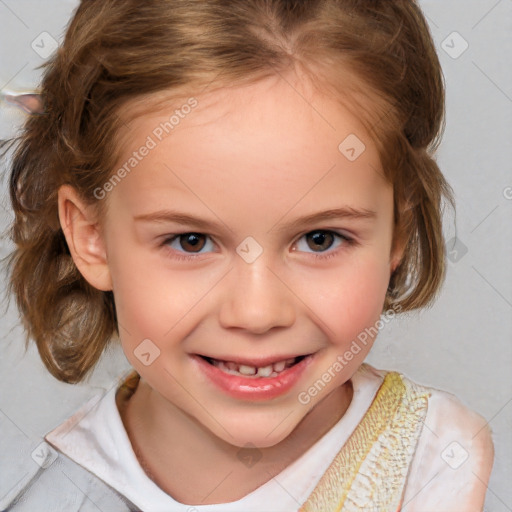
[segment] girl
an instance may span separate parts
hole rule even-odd
[[[377,370],[363,362],[384,322],[396,314],[432,305],[444,278],[443,200],[453,204],[452,192],[433,158],[443,122],[444,95],[442,73],[425,19],[414,0],[380,1],[344,0],[246,0],[238,3],[215,0],[86,0],[78,6],[61,47],[47,65],[41,87],[42,113],[28,119],[13,156],[10,189],[15,218],[11,234],[16,247],[10,261],[11,284],[28,336],[35,340],[46,367],[57,379],[74,384],[85,379],[110,341],[118,339],[134,371],[105,394],[96,397],[47,435],[38,462],[4,498],[5,507],[14,510],[365,511],[482,511],[494,448],[486,421],[448,393],[418,385],[397,372]]]

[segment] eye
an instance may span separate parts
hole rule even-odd
[[[314,257],[316,258],[323,259],[335,256],[339,252],[334,250],[330,251],[329,250],[337,238],[339,242],[337,246],[349,247],[355,245],[355,240],[345,235],[329,230],[316,230],[305,234],[298,242],[299,250],[306,252],[308,252],[300,242],[305,238],[306,244],[306,249],[309,248],[313,250]],[[314,254],[318,252],[320,254]]]
[[[195,254],[202,254],[200,251],[207,245],[206,241],[210,238],[206,235],[199,233],[192,232],[188,233],[185,233],[173,235],[165,240],[162,245],[167,248],[174,258],[179,259],[192,259],[196,258]],[[194,254],[187,255],[187,251]],[[186,254],[178,254],[181,252]]]
[[[297,243],[298,249],[294,248],[293,250],[308,253],[308,248],[313,250],[310,253],[314,258],[321,259],[326,259],[337,255],[339,250],[329,250],[338,238],[337,248],[341,245],[344,249],[356,245],[356,241],[346,235],[329,230],[316,230],[305,234],[301,237]],[[209,236],[201,233],[193,232],[170,235],[161,244],[171,257],[178,260],[193,260],[198,258],[202,254],[210,252],[214,245]],[[210,241],[210,250],[202,251]],[[306,247],[300,243],[304,240],[306,243]]]

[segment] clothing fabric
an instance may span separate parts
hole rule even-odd
[[[96,395],[67,420],[47,434],[36,468],[30,467],[18,481],[10,477],[11,487],[2,493],[1,510],[27,511],[41,510],[70,512],[95,510],[120,512],[139,510],[147,511],[228,512],[283,512],[378,511],[431,512],[480,510],[474,499],[479,484],[478,476],[492,447],[490,431],[484,419],[464,406],[452,394],[416,384],[400,373],[378,370],[364,363],[352,377],[353,398],[343,417],[303,455],[268,482],[237,501],[223,504],[182,504],[159,488],[144,472],[133,450],[116,403],[116,395],[130,379],[106,392]]]

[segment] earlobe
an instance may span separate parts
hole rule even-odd
[[[390,263],[390,277],[394,273],[396,269],[401,263],[405,253],[406,241],[401,233],[394,242],[391,254]]]
[[[99,226],[94,208],[83,201],[71,185],[62,185],[58,192],[58,209],[60,224],[72,257],[75,264],[82,275],[92,286],[100,290],[107,291],[112,290],[112,285],[110,271],[107,260],[105,243]]]
[[[391,260],[390,271],[390,277],[391,277],[399,265],[401,260],[401,258],[394,258]]]
[[[407,226],[410,226],[411,220],[411,214],[412,208],[408,203],[407,206],[401,213],[399,222],[394,227],[392,245],[390,257],[390,276],[392,275],[401,263],[405,255],[407,246],[409,241],[410,233]]]

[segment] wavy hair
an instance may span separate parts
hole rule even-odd
[[[111,340],[119,334],[113,293],[95,289],[84,279],[73,262],[58,217],[57,191],[62,184],[71,184],[86,202],[96,205],[101,214],[105,202],[98,201],[93,192],[111,177],[118,154],[116,135],[123,122],[123,106],[163,91],[188,96],[213,83],[213,88],[231,87],[280,73],[299,64],[332,95],[355,110],[376,142],[385,175],[394,188],[395,235],[408,240],[404,257],[392,275],[383,308],[404,312],[432,305],[445,276],[445,247],[442,230],[443,201],[455,207],[452,191],[433,158],[444,128],[444,80],[434,44],[422,11],[415,0],[248,0],[227,2],[211,0],[82,0],[68,25],[62,45],[45,64],[39,91],[45,111],[28,117],[19,136],[2,143],[5,153],[14,146],[10,169],[10,197],[15,217],[9,232],[16,249],[8,256],[9,294],[14,295],[28,339],[34,339],[44,364],[56,378],[73,384],[84,379]]]

